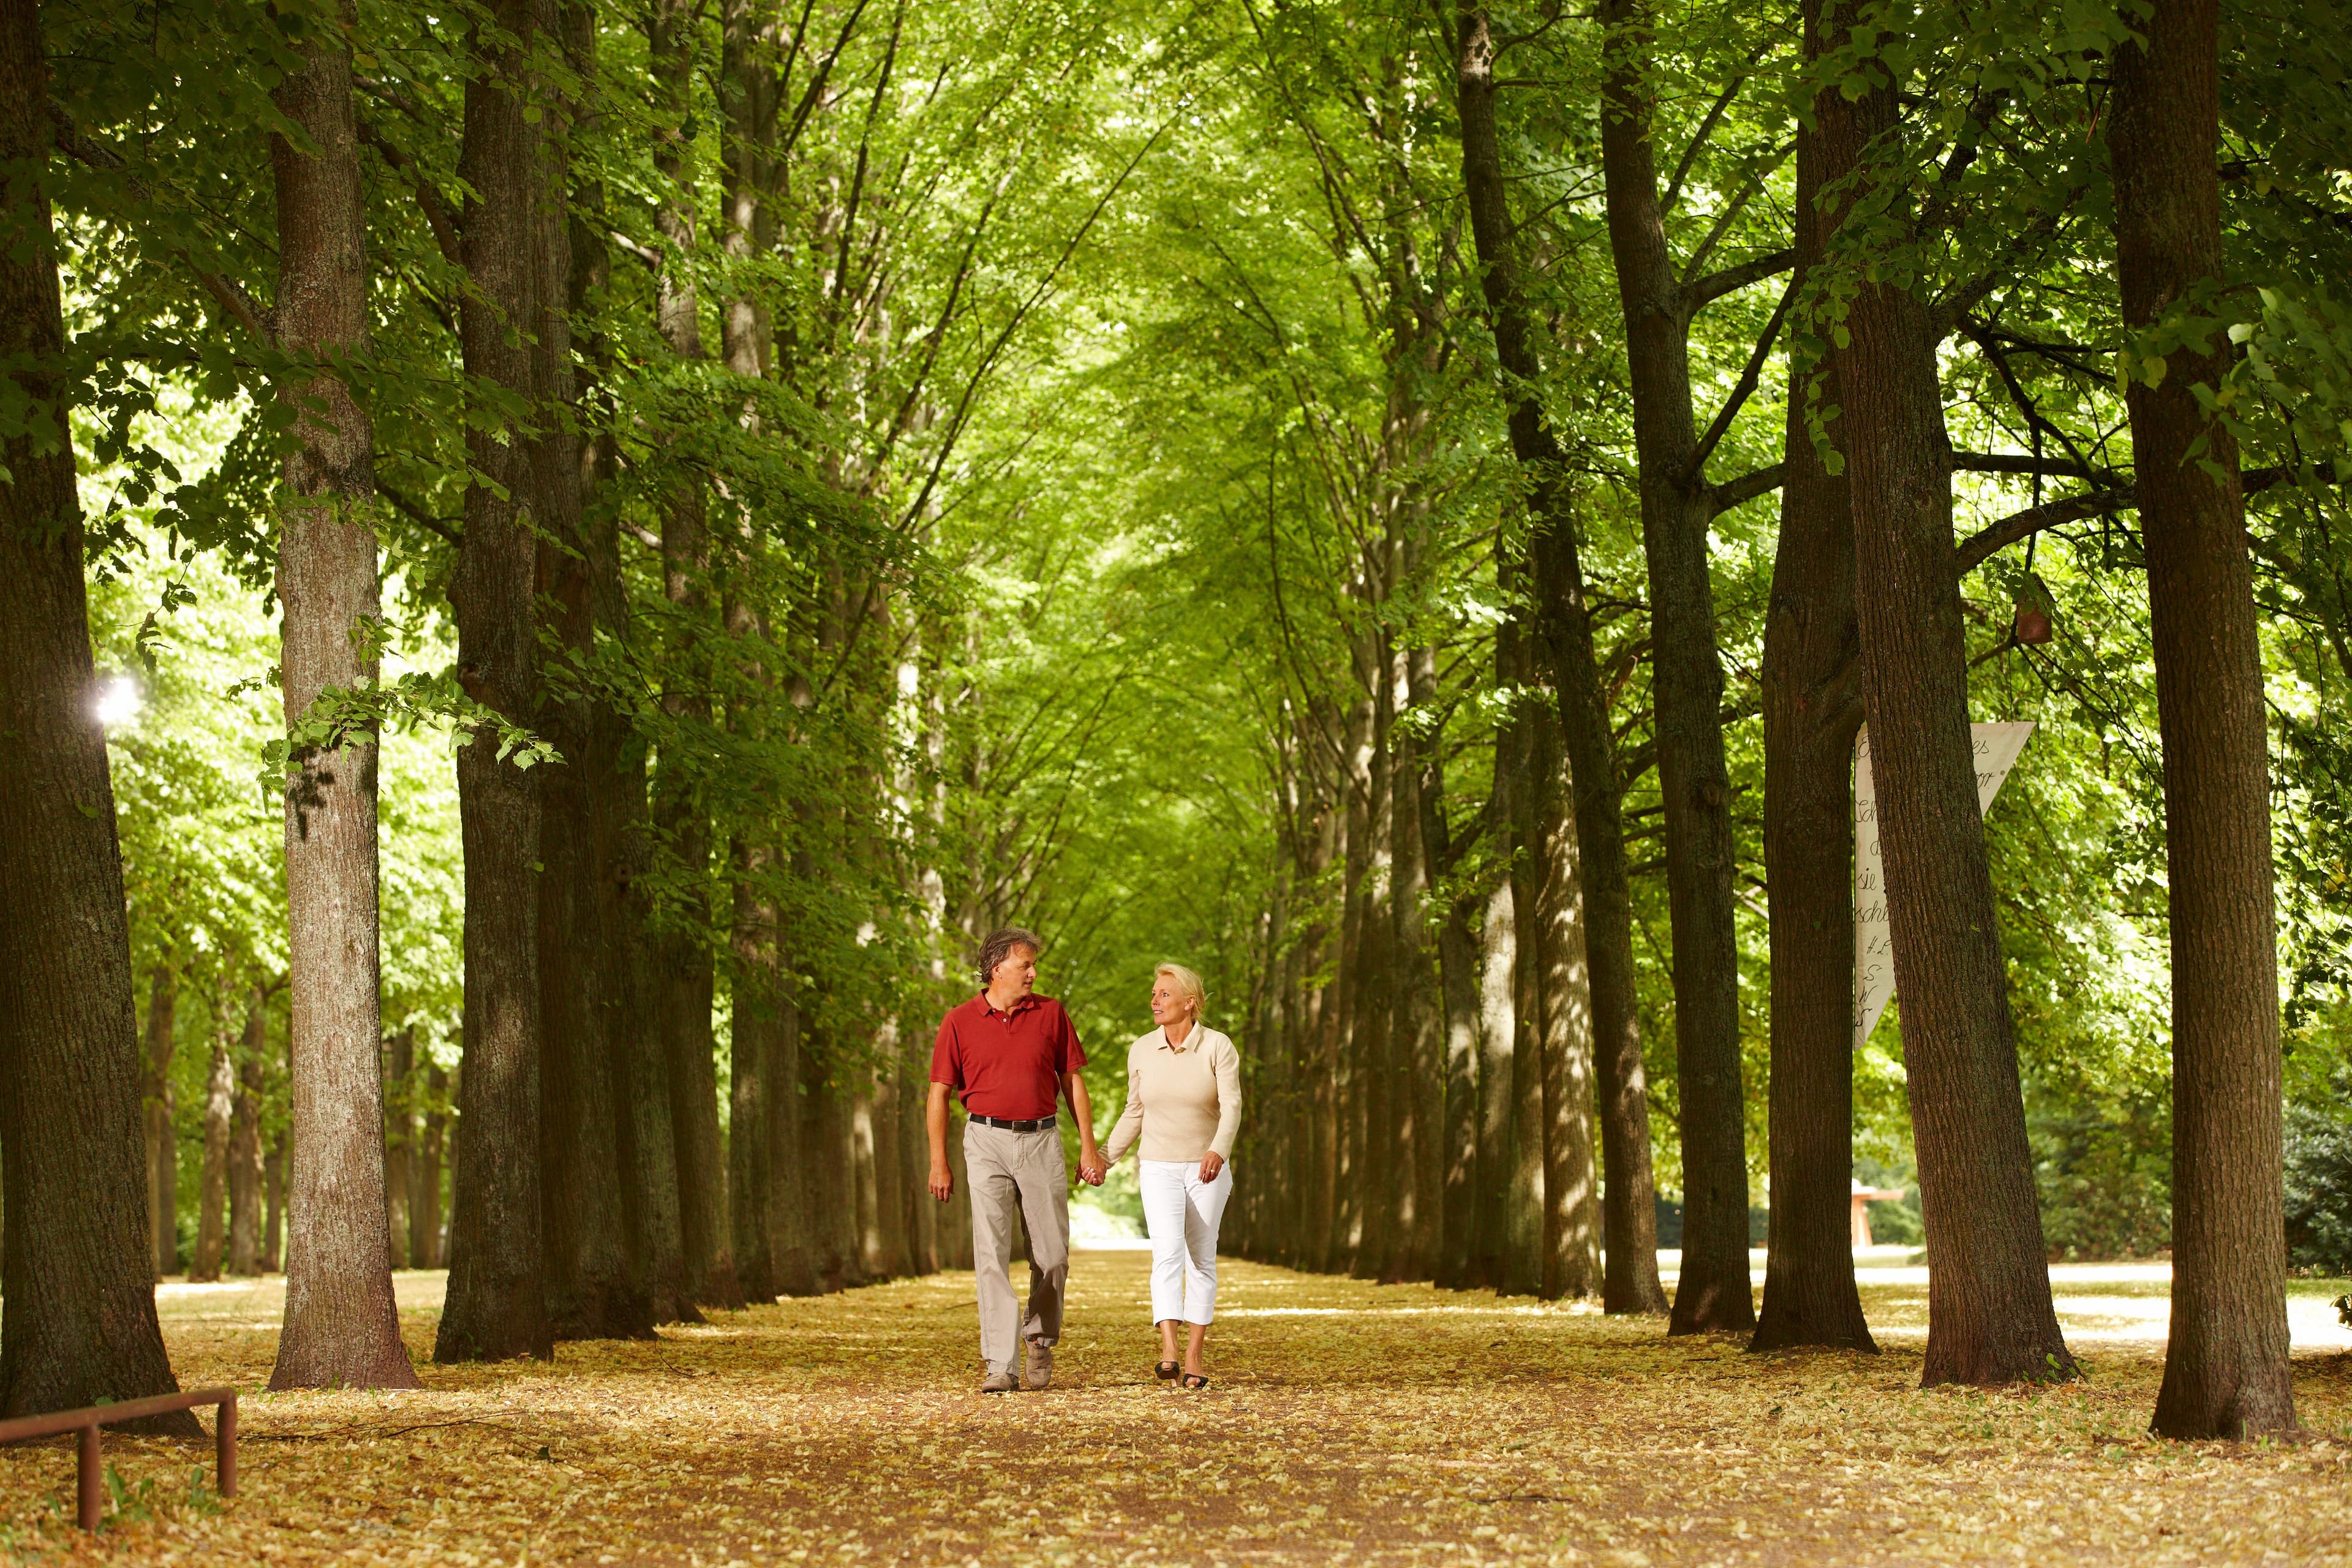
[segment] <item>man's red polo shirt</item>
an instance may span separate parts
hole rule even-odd
[[[948,1085],[961,1095],[968,1113],[1020,1121],[1039,1120],[1055,1113],[1061,1075],[1082,1068],[1087,1059],[1063,1004],[1052,998],[1031,994],[1017,1001],[1008,1015],[991,1006],[984,992],[946,1014],[937,1037],[929,1074],[931,1081]]]

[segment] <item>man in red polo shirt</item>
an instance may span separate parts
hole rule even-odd
[[[934,1045],[927,1119],[930,1159],[929,1191],[941,1203],[951,1197],[953,1183],[947,1154],[949,1094],[961,1096],[968,1117],[963,1141],[970,1183],[982,1348],[986,1368],[982,1393],[1008,1393],[1015,1387],[1013,1362],[1016,1335],[1025,1347],[1022,1381],[1034,1390],[1046,1389],[1060,1330],[1068,1259],[1067,1177],[1055,1116],[1057,1097],[1066,1092],[1079,1132],[1081,1173],[1098,1183],[1097,1148],[1088,1098],[1079,1072],[1087,1060],[1063,1004],[1034,993],[1040,939],[1026,930],[1008,927],[988,936],[978,962],[981,994],[946,1014]],[[1008,1279],[1017,1204],[1026,1219],[1030,1248],[1030,1296],[1024,1317]]]

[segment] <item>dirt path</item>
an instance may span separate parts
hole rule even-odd
[[[1728,1341],[1664,1341],[1660,1322],[1227,1264],[1208,1394],[1181,1395],[1150,1380],[1142,1253],[1091,1250],[1076,1257],[1070,1330],[1051,1393],[980,1397],[968,1276],[943,1276],[728,1316],[651,1343],[563,1346],[553,1366],[426,1367],[440,1276],[402,1276],[404,1327],[429,1387],[424,1394],[253,1395],[245,1404],[244,1496],[224,1508],[191,1487],[198,1454],[110,1436],[124,1507],[96,1542],[69,1529],[70,1449],[0,1451],[0,1552],[25,1562],[752,1564],[842,1562],[961,1563],[2238,1562],[2346,1562],[2352,1536],[2352,1372],[2331,1352],[2302,1358],[2296,1394],[2316,1441],[2290,1447],[2158,1446],[2142,1436],[2161,1363],[2148,1343],[2093,1344],[2090,1384],[2041,1394],[1920,1394],[1911,1288],[1873,1287],[1872,1310],[1895,1342],[1881,1356],[1749,1357]],[[165,1322],[184,1383],[264,1384],[274,1350],[276,1285],[167,1289]]]

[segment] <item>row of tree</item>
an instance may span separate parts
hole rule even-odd
[[[2293,1426],[2280,1209],[2281,1079],[2263,658],[2242,497],[2339,474],[2260,406],[2227,279],[2309,289],[2336,245],[2305,202],[2229,213],[2223,180],[2291,180],[2292,139],[2240,127],[2224,145],[2216,6],[2124,8],[2064,37],[1994,5],[1932,16],[1810,4],[1781,13],[1605,4],[1589,22],[1465,5],[1366,47],[1309,12],[1263,18],[1259,68],[1311,160],[1331,244],[1355,273],[1378,395],[1348,399],[1292,366],[1267,395],[1297,409],[1256,551],[1270,573],[1307,585],[1281,608],[1265,709],[1278,805],[1276,898],[1255,932],[1249,1027],[1258,1104],[1233,1226],[1248,1250],[1312,1268],[1561,1296],[1598,1294],[1612,1310],[1659,1310],[1633,852],[1659,856],[1682,1207],[1673,1331],[1751,1331],[1755,1346],[1869,1346],[1849,1239],[1854,1068],[1852,789],[1857,732],[1867,721],[1882,827],[1905,1061],[1933,1279],[1926,1381],[2061,1379],[2075,1373],[2053,1310],[1969,722],[1971,668],[2047,638],[2030,576],[2016,614],[1971,643],[1964,579],[1999,552],[2081,521],[2135,511],[2154,636],[2172,946],[2172,1340],[2156,1427],[2177,1436],[2241,1435]],[[1769,1246],[1760,1321],[1752,1306],[1729,723],[1762,718],[1761,879],[1769,904]],[[1484,517],[1497,605],[1488,689],[1506,695],[1482,799],[1461,788],[1465,703],[1440,664],[1466,657],[1446,594],[1465,512]],[[1727,510],[1778,492],[1779,521],[1752,692],[1727,700],[1712,557]],[[1466,479],[1444,400],[1486,383],[1517,473]],[[1636,583],[1596,584],[1579,550],[1607,506],[1633,513],[1642,549]],[[1954,473],[2016,474],[2032,504],[1955,534]],[[2080,358],[2102,336],[2119,347],[2128,426],[2084,437],[2102,392]],[[1598,340],[1625,398],[1608,452],[1573,384]],[[1739,419],[1777,352],[1787,373],[1779,428]],[[1292,524],[1339,544],[1286,540],[1271,520],[1279,481],[1326,510]],[[1449,79],[1458,167],[1430,148],[1431,84]],[[1619,695],[1638,669],[1648,706],[1631,744]],[[2290,232],[2306,249],[2255,258],[2245,238]],[[1740,325],[1701,341],[1702,312],[1738,310]],[[1580,291],[1570,271],[1614,283],[1613,300]]]
[[[201,22],[146,5],[64,14],[26,2],[5,16],[10,210],[5,689],[10,734],[0,885],[48,917],[6,938],[7,1250],[0,1406],[47,1410],[172,1386],[150,1288],[177,1247],[172,1070],[176,976],[224,943],[205,890],[153,872],[175,849],[117,825],[88,595],[155,550],[177,571],[133,638],[142,658],[166,659],[200,555],[275,593],[283,735],[265,758],[282,814],[286,1124],[265,1155],[261,994],[204,1091],[228,1106],[224,1147],[202,1159],[196,1266],[263,1267],[272,1168],[283,1173],[288,1301],[273,1386],[414,1386],[389,1279],[394,1259],[438,1251],[430,1136],[395,1102],[388,1170],[383,1048],[413,1079],[414,1023],[384,1016],[379,781],[383,742],[404,729],[455,729],[462,877],[461,1016],[431,1020],[462,1056],[423,1065],[454,1081],[447,1290],[433,1352],[444,1362],[550,1352],[557,1339],[637,1335],[718,1307],[840,1288],[968,1256],[968,1233],[920,1195],[919,1080],[950,930],[992,921],[1017,889],[948,874],[940,765],[962,622],[927,547],[975,405],[1108,197],[1045,190],[1026,226],[998,225],[1000,202],[1034,195],[1017,147],[965,164],[1022,112],[1038,58],[1092,59],[1016,14],[993,23],[974,70],[948,79],[971,36],[896,9],[636,16],[524,3],[448,19],[417,7],[253,6]],[[178,386],[241,420],[188,478],[158,436]],[[146,927],[147,1040],[135,1009],[131,913]],[[77,489],[78,454],[112,494],[95,515]],[[262,977],[273,954],[258,944],[215,971]]]

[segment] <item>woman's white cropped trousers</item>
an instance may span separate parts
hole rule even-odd
[[[1151,1286],[1153,1321],[1179,1320],[1205,1326],[1213,1321],[1217,1232],[1233,1184],[1233,1166],[1224,1164],[1213,1183],[1200,1180],[1200,1160],[1139,1162],[1139,1187],[1153,1257]]]

